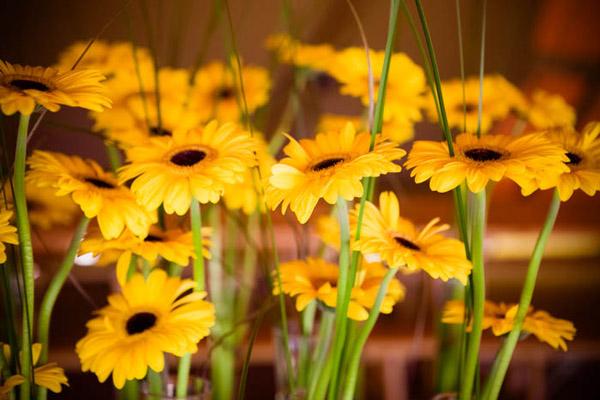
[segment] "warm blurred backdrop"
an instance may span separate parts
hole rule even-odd
[[[530,338],[519,345],[510,371],[502,399],[597,399],[600,367],[600,197],[590,198],[579,191],[562,208],[540,272],[533,304],[561,318],[573,320],[578,332],[567,353],[556,351]],[[527,93],[537,87],[563,96],[577,111],[577,128],[600,117],[600,3],[596,0],[488,0],[485,71],[500,73]],[[100,2],[69,0],[5,0],[0,3],[0,59],[22,64],[49,65],[55,62],[60,51],[76,40],[87,40],[95,36],[110,22],[99,38],[106,40],[132,40],[145,47],[149,36],[141,20],[138,1],[105,0]],[[412,275],[405,278],[408,298],[383,320],[368,344],[365,359],[368,365],[363,380],[365,398],[394,400],[431,398],[432,393],[433,360],[435,356],[434,319],[442,301],[443,289],[438,283]],[[517,302],[527,261],[547,208],[549,193],[538,193],[523,199],[514,185],[502,182],[494,189],[487,242],[488,297],[507,302]],[[77,267],[73,273],[80,290],[70,282],[62,293],[53,320],[51,359],[66,367],[72,386],[59,397],[67,399],[111,399],[112,386],[98,384],[95,375],[78,373],[80,364],[73,350],[74,342],[84,334],[84,325],[94,307],[114,286],[103,271],[93,267]],[[213,8],[212,0],[148,0],[153,35],[157,37],[159,65],[190,67],[197,58]],[[294,0],[292,26],[302,40],[309,43],[330,43],[339,48],[361,45],[359,33],[345,0]],[[274,62],[264,45],[267,35],[287,30],[280,0],[230,0],[240,53],[245,61],[271,68]],[[90,124],[82,110],[67,110],[48,116],[30,146],[92,157],[106,164],[106,157],[100,138],[85,133]],[[443,79],[460,76],[455,0],[424,1]],[[331,80],[311,81],[301,99],[303,115],[294,122],[294,136],[309,136],[317,118],[323,112],[361,113],[359,100],[339,97]],[[425,185],[417,185],[404,173],[382,181],[402,193],[400,199],[403,212],[422,224],[433,216],[452,221],[452,196],[429,193]],[[274,397],[273,348],[267,323],[257,343],[248,384],[248,399],[269,399]],[[465,67],[467,74],[479,73],[482,1],[461,0]],[[68,229],[36,233],[39,274],[37,285],[44,286],[68,244]],[[389,8],[386,1],[353,0],[372,48],[383,49]],[[285,94],[292,83],[291,68],[279,65],[272,69],[274,103],[265,133],[272,133],[278,121],[272,116],[283,112]],[[421,59],[409,26],[401,19],[396,49],[407,53],[419,64]],[[284,218],[277,219],[283,258],[291,258],[295,252],[293,230]],[[224,59],[226,44],[222,26],[217,26],[204,60]],[[416,126],[416,138],[438,138],[441,133],[435,125],[423,123]],[[482,358],[491,361],[499,340],[485,335]],[[82,132],[66,129],[62,125],[82,127]],[[10,118],[4,118],[4,128],[16,123]],[[122,11],[125,3],[131,3],[131,11]]]

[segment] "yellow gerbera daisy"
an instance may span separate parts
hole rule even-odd
[[[339,272],[337,265],[318,258],[308,258],[304,260],[297,260],[280,264],[280,272],[283,292],[292,297],[296,297],[296,310],[301,311],[314,300],[318,300],[328,307],[335,308],[337,299],[337,283]],[[348,312],[348,317],[354,320],[361,321],[366,320],[369,314],[368,310],[373,306],[382,281],[387,271],[380,263],[368,263],[364,262],[358,272],[354,288],[352,290]],[[387,292],[382,303],[381,312],[386,314],[391,313],[394,304],[403,299],[405,290],[400,281],[394,278],[389,283]],[[277,285],[272,291],[276,296],[279,292]]]
[[[445,281],[454,278],[465,284],[472,267],[471,263],[467,260],[463,243],[456,239],[445,237],[439,233],[450,228],[447,224],[438,225],[439,218],[432,219],[420,232],[411,221],[400,217],[399,203],[394,193],[390,192],[382,192],[379,198],[379,210],[372,202],[367,202],[365,206],[360,239],[354,242],[353,249],[365,254],[378,254],[385,263],[392,267],[401,267],[408,272],[423,270],[428,273],[431,277]],[[356,230],[358,210],[358,204],[350,214],[351,231]]]
[[[157,269],[151,272],[146,280],[141,274],[135,274],[122,288],[122,292],[110,295],[108,299],[109,304],[97,312],[97,317],[87,323],[88,334],[76,344],[76,350],[81,361],[83,371],[91,371],[97,375],[100,382],[104,382],[112,372],[114,386],[121,389],[127,380],[145,378],[148,368],[158,372],[164,369],[164,353],[169,353],[179,356],[196,352],[198,342],[209,334],[209,330],[215,323],[215,310],[212,304],[203,300],[207,293],[191,291],[196,285],[193,281],[167,276],[166,272]]]
[[[0,60],[0,108],[4,114],[11,115],[18,112],[24,115],[29,115],[34,111],[36,103],[50,111],[55,112],[59,110],[61,105],[84,108],[97,111],[102,111],[111,105],[111,101],[105,96],[106,91],[104,85],[100,82],[105,78],[96,70],[82,70],[61,72],[53,68],[22,66],[17,64],[13,64]]]
[[[185,131],[175,131],[172,136],[156,137],[141,145],[130,149],[127,154],[131,162],[120,169],[119,178],[122,183],[134,178],[131,188],[141,204],[150,209],[157,209],[162,203],[167,214],[176,213],[183,216],[191,205],[192,198],[197,199],[200,203],[217,202],[225,189],[225,185],[243,181],[245,169],[254,165],[255,141],[245,132],[232,123],[219,125],[215,120],[203,127]]]
[[[108,239],[117,238],[126,227],[135,234],[143,237],[147,235],[149,226],[156,221],[156,214],[145,209],[138,205],[134,196],[127,187],[119,185],[113,175],[103,170],[95,161],[74,156],[70,156],[58,153],[37,150],[28,160],[30,168],[27,175],[27,180],[40,187],[50,187],[56,190],[55,196],[71,195],[74,202],[79,205],[87,218],[92,218],[96,217],[103,236]]]
[[[545,189],[556,186],[561,200],[566,201],[571,197],[575,190],[579,189],[591,197],[598,191],[600,191],[600,122],[593,122],[588,124],[580,134],[572,129],[564,129],[551,131],[547,134],[550,140],[559,145],[565,150],[568,158],[566,164],[568,171],[563,172],[559,177],[557,182],[544,176],[539,177],[539,185],[541,189]]]
[[[335,204],[339,196],[348,201],[363,194],[361,179],[365,177],[375,177],[392,172],[399,172],[402,168],[393,162],[405,156],[405,151],[397,147],[397,144],[378,137],[373,151],[369,151],[370,134],[366,133],[356,134],[353,124],[349,123],[342,130],[318,133],[314,139],[303,139],[299,141],[289,137],[290,143],[284,147],[284,153],[288,156],[272,167],[272,172],[267,190],[267,202],[274,210],[280,203],[284,214],[289,206],[301,223],[305,223],[311,215],[320,197],[330,204]]]
[[[560,146],[553,143],[542,134],[529,134],[516,137],[505,135],[486,135],[479,138],[472,134],[464,133],[456,137],[454,145],[455,157],[449,156],[447,142],[425,141],[416,141],[405,164],[406,168],[413,169],[411,175],[418,184],[431,178],[430,187],[432,191],[446,192],[455,188],[465,181],[471,192],[479,192],[484,189],[489,181],[499,181],[505,177],[514,181],[520,186],[524,195],[531,193],[535,187],[534,177],[544,176],[551,181],[556,181],[561,173],[569,171],[564,162],[568,160]]]
[[[527,116],[529,123],[538,129],[572,128],[575,124],[576,116],[575,109],[566,102],[562,96],[546,92],[542,90],[537,90],[533,92],[529,106]]]
[[[442,82],[442,90],[446,116],[450,127],[462,131],[473,133],[477,131],[480,90],[480,77],[473,76],[468,78],[463,82],[460,78]],[[517,88],[500,75],[486,75],[483,80],[483,90],[481,124],[480,132],[485,133],[489,131],[494,122],[504,119],[514,110],[524,114],[528,106],[525,98]],[[439,120],[434,100],[431,93],[425,105],[428,117],[435,122]]]
[[[6,253],[6,244],[10,244],[17,245],[18,243],[17,229],[11,225],[10,221],[14,212],[4,209],[0,209],[0,264],[4,264],[7,258]]]
[[[555,349],[567,350],[566,340],[573,340],[576,330],[572,322],[565,320],[552,317],[549,313],[539,310],[535,311],[530,307],[523,323],[522,331],[526,333],[532,334],[538,338],[541,342],[545,342]],[[505,335],[511,331],[514,325],[514,319],[518,310],[518,304],[495,303],[491,301],[486,300],[484,310],[483,329],[491,328],[494,335],[497,336]],[[461,324],[464,322],[465,312],[463,300],[450,300],[445,306],[442,318],[442,322],[449,324]],[[470,327],[471,322],[469,322],[468,331]]]
[[[178,229],[162,230],[156,226],[152,226],[147,236],[143,238],[138,237],[127,230],[117,238],[112,240],[107,240],[99,235],[88,235],[82,242],[79,250],[80,254],[91,253],[95,256],[99,256],[98,265],[104,265],[114,262],[117,256],[117,278],[122,285],[126,280],[132,254],[139,256],[148,262],[153,268],[160,257],[181,266],[187,266],[191,257],[195,258],[194,248],[191,231],[185,231]],[[211,258],[209,249],[210,243],[210,227],[202,228],[203,242],[203,254],[205,258]]]
[[[26,194],[29,220],[31,224],[45,230],[49,229],[56,226],[70,226],[80,214],[79,207],[70,199],[56,197],[54,189],[38,187],[30,181],[26,185]]]
[[[202,68],[196,73],[190,99],[190,108],[199,115],[201,119],[205,121],[213,119],[223,122],[231,121],[235,122],[239,121],[242,113],[238,103],[238,78],[237,65],[232,72],[221,62],[213,62]],[[246,103],[250,114],[267,102],[270,88],[270,80],[267,72],[264,68],[252,66],[243,66],[242,73]]]
[[[62,390],[62,385],[69,386],[67,377],[65,376],[64,369],[60,367],[54,361],[40,366],[35,367],[33,372],[35,385],[46,388],[55,393],[60,393]],[[19,385],[25,381],[24,377],[20,375],[13,375],[5,381],[5,383],[0,391],[0,395],[7,393],[9,393],[12,388]],[[36,365],[40,356],[42,348],[42,344],[38,343],[33,343],[32,348],[32,359],[33,365]],[[9,360],[11,357],[11,350],[9,344],[3,344],[2,349],[4,354],[5,360]],[[2,392],[6,388],[6,392]]]

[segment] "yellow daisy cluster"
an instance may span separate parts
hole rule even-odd
[[[215,324],[215,310],[212,304],[204,300],[205,292],[190,291],[197,285],[193,281],[169,276],[163,270],[153,270],[146,279],[140,274],[134,275],[122,288],[122,292],[111,295],[108,300],[109,304],[97,312],[97,316],[87,323],[88,333],[75,346],[81,362],[83,371],[90,371],[96,374],[101,382],[105,381],[111,373],[114,386],[122,389],[126,380],[143,379],[146,375],[149,368],[157,372],[163,371],[165,364],[165,353],[181,356],[187,353],[196,353],[198,342],[209,334],[209,329]]]
[[[573,340],[576,330],[572,323],[569,321],[552,317],[549,313],[539,310],[535,311],[530,307],[523,323],[523,331],[537,337],[541,342],[545,342],[555,349],[567,350],[566,340]],[[491,329],[494,336],[501,336],[509,333],[512,329],[518,308],[518,304],[495,303],[491,301],[486,301],[484,306],[483,329]],[[446,303],[441,321],[448,324],[464,324],[465,312],[464,302],[460,300],[453,300]],[[471,321],[466,328],[470,330]]]
[[[296,297],[296,309],[302,312],[312,301],[317,300],[328,307],[335,308],[337,300],[337,283],[339,272],[338,266],[319,258],[307,258],[307,259],[287,262],[280,265],[281,288],[283,292],[291,297]],[[382,281],[387,271],[385,267],[378,263],[368,263],[364,262],[357,274],[357,278],[350,297],[348,312],[348,317],[357,321],[365,321],[369,315],[369,310],[374,304]],[[393,306],[404,298],[404,288],[398,279],[393,278],[389,285],[381,306],[381,312],[387,314],[391,313]],[[279,295],[279,288],[276,284],[272,292]]]

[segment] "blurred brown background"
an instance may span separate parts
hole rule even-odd
[[[568,353],[557,352],[531,338],[519,345],[502,399],[596,399],[600,373],[600,199],[577,193],[572,200],[562,206],[556,229],[541,270],[533,304],[559,317],[573,320],[579,332]],[[600,69],[600,3],[596,0],[488,0],[485,70],[502,74],[526,91],[537,88],[561,94],[577,109],[579,128],[588,121],[600,119],[599,73]],[[17,64],[52,65],[61,49],[76,40],[85,40],[97,35],[107,22],[114,20],[100,38],[106,40],[133,40],[147,46],[147,33],[141,23],[138,0],[130,1],[131,11],[119,13],[126,3],[120,0],[90,1],[62,0],[3,0],[0,4],[0,58]],[[432,381],[435,350],[432,321],[443,295],[443,286],[412,275],[404,279],[408,289],[408,299],[382,320],[366,351],[367,367],[364,386],[368,399],[425,399],[433,396]],[[549,193],[539,193],[524,199],[511,184],[500,184],[495,190],[489,224],[487,275],[490,299],[517,302],[527,259],[549,202]],[[159,64],[187,67],[194,63],[214,2],[206,0],[147,1],[159,47]],[[53,358],[70,371],[71,388],[60,397],[67,399],[106,399],[112,396],[111,386],[98,384],[94,375],[77,373],[79,365],[72,349],[76,340],[84,334],[84,325],[93,308],[72,285],[66,286],[53,320]],[[306,43],[331,43],[339,48],[360,43],[358,32],[345,0],[293,0],[293,28]],[[285,31],[280,0],[230,0],[240,53],[246,62],[268,66],[272,61],[263,44],[268,34]],[[84,127],[90,125],[83,111],[67,110],[50,116],[33,139],[31,148],[48,148],[106,160],[101,141],[97,137],[53,127],[52,122],[64,121]],[[424,1],[443,79],[460,76],[455,0],[431,0]],[[437,215],[446,221],[452,221],[452,197],[429,193],[425,185],[416,185],[404,174],[386,183],[400,190],[403,213],[422,223]],[[273,399],[272,349],[267,326],[256,347],[254,363],[249,375],[248,398]],[[461,0],[466,73],[478,74],[482,1]],[[321,111],[357,113],[360,109],[358,102],[339,97],[332,86],[311,85],[302,99],[304,108],[312,122]],[[354,0],[372,48],[381,49],[385,43],[389,5],[386,1]],[[40,277],[37,284],[43,287],[69,241],[68,231],[56,231],[38,236]],[[112,282],[106,282],[106,271],[92,268],[76,268],[74,274],[94,301],[101,306]],[[400,20],[396,48],[422,63],[414,39],[404,19]],[[285,108],[277,93],[284,93],[292,82],[289,67],[274,70],[274,113]],[[219,27],[209,46],[206,59],[222,58],[225,53],[223,28]],[[482,358],[490,363],[499,341],[486,334]],[[425,123],[417,126],[417,137],[438,137],[437,127]],[[2,121],[10,143],[12,119]],[[291,235],[288,226],[281,221],[281,235]],[[293,247],[282,250],[293,254]]]

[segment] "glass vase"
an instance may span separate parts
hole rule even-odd
[[[187,393],[185,397],[181,397],[176,396],[175,379],[166,383],[163,383],[163,388],[162,393],[155,393],[151,392],[150,387],[146,380],[142,386],[142,394],[141,399],[144,400],[211,400],[212,396],[211,387],[209,381],[201,377],[190,377],[189,380]]]

